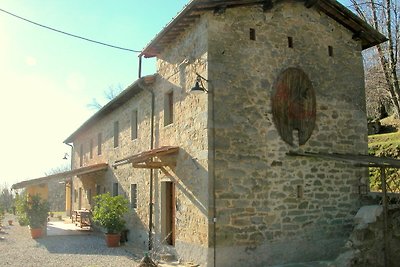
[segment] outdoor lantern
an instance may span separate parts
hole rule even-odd
[[[198,74],[196,72],[197,76],[195,86],[189,91],[194,94],[203,93],[208,93],[208,90],[204,88],[202,81],[203,78],[206,82],[207,80]]]

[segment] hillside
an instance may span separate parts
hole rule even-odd
[[[393,158],[400,159],[400,120],[396,119],[392,116],[381,120],[382,130],[380,134],[370,135],[368,139],[369,154],[372,155],[384,157],[389,157]],[[379,190],[380,186],[380,176],[379,171],[375,168],[370,168],[370,181],[372,190]],[[390,181],[399,176],[397,169],[390,169],[387,171]]]

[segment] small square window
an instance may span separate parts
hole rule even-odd
[[[118,187],[119,187],[118,183],[113,183],[113,194],[111,195],[116,196],[118,196],[119,192],[118,191]]]
[[[329,57],[333,57],[333,47],[332,46],[328,46],[328,53]]]
[[[131,184],[130,196],[131,200],[131,207],[133,208],[137,208],[137,184]]]
[[[137,110],[133,110],[131,116],[131,140],[137,139],[138,135],[138,114]]]
[[[97,184],[96,185],[96,195],[100,195],[101,193],[101,185]]]
[[[114,123],[114,148],[118,147],[119,145],[119,123],[120,122],[116,121]]]
[[[102,133],[98,133],[97,148],[97,154],[100,155],[102,154]]]
[[[92,191],[89,187],[89,189],[87,189],[86,193],[88,202],[90,206],[92,203]]]
[[[90,147],[89,150],[90,148],[89,152],[89,156],[91,160],[93,157],[93,139],[90,139],[90,144],[89,142]]]
[[[80,167],[84,166],[83,165],[83,144],[81,144],[80,147],[79,153]]]
[[[288,37],[288,46],[289,48],[293,48],[293,37]]]
[[[256,32],[254,28],[250,28],[250,32],[249,30],[250,36],[250,40],[256,40]]]
[[[173,107],[174,109],[173,100],[173,91],[169,92],[170,93],[165,94],[164,103],[164,127],[173,123]]]

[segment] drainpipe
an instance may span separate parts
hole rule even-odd
[[[149,230],[148,234],[149,236],[149,240],[148,247],[149,251],[152,250],[153,246],[153,238],[152,234],[153,226],[153,185],[154,181],[153,173],[153,169],[150,169],[150,174],[149,179],[150,177],[149,194]],[[142,86],[140,82],[138,84],[140,88],[141,88],[151,93],[151,123],[150,128],[151,126],[150,133],[150,149],[152,150],[154,147],[154,118],[155,100],[155,96],[154,91],[146,87]]]
[[[216,244],[217,240],[216,235],[217,211],[216,206],[216,183],[215,164],[216,160],[215,141],[216,136],[215,129],[215,103],[214,105],[215,97],[215,91],[213,86],[211,82],[207,83],[212,87],[212,91],[209,95],[211,96],[212,118],[212,139],[213,137],[212,144],[212,153],[213,161],[212,165],[213,187],[213,247],[214,245],[213,254],[213,261],[214,267],[216,267]]]
[[[70,190],[70,218],[72,218],[72,205],[73,195],[72,197],[73,191],[73,177],[71,177]],[[73,145],[69,143],[64,143],[67,145],[71,147],[70,158],[70,170],[72,170],[73,158]]]
[[[138,78],[140,79],[142,76],[142,55],[139,55],[139,59],[138,70]]]

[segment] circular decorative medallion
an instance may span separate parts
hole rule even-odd
[[[299,145],[304,145],[311,136],[315,126],[316,116],[316,99],[314,90],[311,82],[307,75],[299,68],[289,68],[280,73],[274,85],[272,93],[272,110],[274,123],[279,133],[283,140],[293,146],[293,131],[297,130],[298,134]]]

